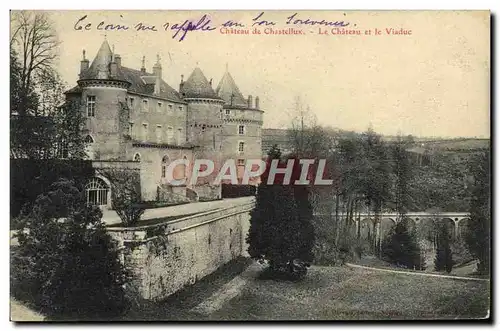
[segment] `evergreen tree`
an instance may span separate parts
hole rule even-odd
[[[404,266],[413,269],[413,268],[420,269],[423,267],[421,262],[420,249],[418,245],[414,231],[410,231],[406,220],[402,220],[395,225],[392,229],[386,240],[383,242],[382,249],[382,255],[383,259],[391,263]]]
[[[452,253],[450,245],[450,239],[448,229],[445,223],[441,223],[438,228],[437,241],[437,247],[436,256],[434,261],[435,263],[435,271],[445,271],[449,273],[451,272],[453,266]]]
[[[470,166],[474,181],[471,192],[472,197],[470,207],[470,220],[467,224],[466,241],[469,250],[473,257],[479,260],[478,268],[478,272],[483,273],[488,273],[490,268],[490,224],[491,220],[490,189],[490,153],[488,152],[480,155],[474,159]]]
[[[102,213],[98,207],[85,204],[84,194],[70,181],[62,179],[51,185],[49,191],[39,196],[30,214],[25,216],[23,225],[24,231],[18,232],[19,250],[12,262],[14,279],[12,283],[13,295],[33,302],[37,308],[49,315],[99,316],[119,313],[124,308],[125,300],[123,287],[126,276],[119,259],[119,252],[115,243],[106,231],[105,224],[101,221]]]
[[[310,262],[313,258],[312,249],[314,242],[314,232],[312,224],[312,207],[309,201],[309,196],[308,188],[304,186],[283,185],[279,176],[272,185],[267,185],[268,171],[266,171],[261,178],[256,199],[256,205],[251,214],[250,227],[247,242],[249,246],[248,250],[251,257],[260,260],[267,260],[272,270],[277,271],[286,271],[295,260]],[[279,159],[282,153],[274,145],[269,153],[267,170],[272,159]],[[295,181],[296,176],[292,176],[291,184]]]

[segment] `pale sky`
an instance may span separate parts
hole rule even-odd
[[[106,33],[96,29],[100,22],[128,25],[130,29],[126,31],[108,31],[106,38],[122,58],[122,66],[140,69],[142,55],[146,56],[146,67],[150,73],[158,53],[161,57],[164,80],[178,91],[181,73],[187,78],[196,66],[200,67],[208,79],[213,78],[215,88],[224,72],[226,64],[244,96],[259,96],[261,108],[265,111],[263,127],[288,128],[295,99],[299,96],[304,104],[309,106],[320,124],[348,130],[363,131],[371,124],[377,132],[389,135],[399,133],[420,136],[468,136],[489,137],[490,27],[489,12],[416,12],[317,11],[299,12],[294,19],[304,19],[348,22],[347,30],[360,30],[362,35],[331,35],[332,27],[286,24],[287,19],[294,11],[266,11],[262,19],[276,22],[275,30],[292,28],[303,31],[306,35],[265,35],[263,26],[261,35],[230,35],[220,33],[220,26],[229,19],[243,23],[251,31],[252,19],[259,15],[259,11],[184,12],[162,11],[151,12],[139,11],[60,11],[51,13],[61,43],[59,65],[63,80],[75,86],[83,48],[92,61]],[[191,20],[196,23],[206,13],[211,20],[209,26],[217,28],[212,31],[190,31],[182,42],[172,38],[173,31],[164,31],[161,26],[166,22],[173,24]],[[82,25],[92,22],[91,31],[76,31],[74,25],[83,15],[89,15]],[[134,31],[134,26],[141,21],[145,24],[154,25],[159,31]],[[386,28],[411,30],[412,35],[387,35]],[[319,27],[328,31],[329,35],[318,35]],[[374,35],[375,27],[381,31],[381,35]],[[371,30],[372,35],[364,35],[366,30]]]

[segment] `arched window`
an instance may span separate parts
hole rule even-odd
[[[87,203],[93,205],[107,205],[108,193],[109,189],[105,182],[101,178],[94,177],[86,186],[86,195]]]
[[[91,160],[95,159],[94,143],[94,139],[89,135],[88,135],[84,138],[85,148],[85,152],[87,156],[87,159]]]
[[[169,157],[166,155],[162,158],[161,169],[161,177],[164,178],[166,177],[166,169],[168,165],[169,161]]]
[[[141,157],[139,153],[137,153],[134,155],[134,159],[132,159],[136,162],[141,162]]]
[[[84,141],[86,144],[90,144],[94,143],[94,139],[89,135],[87,135],[84,140]]]

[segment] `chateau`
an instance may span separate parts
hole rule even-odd
[[[208,81],[200,68],[195,68],[186,80],[181,76],[178,90],[165,83],[159,56],[150,73],[145,69],[145,57],[139,70],[123,66],[120,55],[114,53],[105,39],[91,64],[83,52],[77,85],[66,92],[66,101],[79,103],[86,117],[84,134],[87,145],[87,154],[95,169],[112,168],[128,169],[139,173],[142,201],[162,200],[171,195],[187,197],[194,199],[216,199],[221,197],[221,187],[210,185],[210,177],[203,183],[191,186],[188,180],[184,186],[170,186],[165,177],[166,167],[176,159],[187,159],[192,166],[195,159],[210,159],[220,166],[225,160],[231,158],[236,160],[239,179],[241,178],[246,160],[261,158],[261,130],[264,112],[260,108],[259,97],[244,97],[227,69],[216,88],[212,87],[212,80]],[[110,182],[103,176],[97,176],[87,187],[88,202],[110,206]],[[192,169],[177,166],[174,171],[174,178],[189,178]]]

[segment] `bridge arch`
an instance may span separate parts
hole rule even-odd
[[[394,226],[396,223],[395,219],[388,217],[382,217],[380,221],[380,239],[383,240],[388,236],[391,230]]]
[[[416,230],[416,221],[412,218],[408,217],[404,217],[406,218],[403,218],[402,222],[405,222],[408,228],[409,232],[417,231]]]
[[[430,217],[424,217],[419,219],[419,222],[417,226],[417,236],[418,236],[420,240],[425,240],[430,242],[435,243],[436,229],[436,220]]]
[[[471,221],[470,217],[466,217],[461,219],[458,221],[458,227],[457,225],[458,231],[457,236],[460,238],[464,238],[468,230],[468,226]]]
[[[359,222],[359,230],[360,238],[363,239],[368,239],[373,237],[373,219],[368,217],[364,217],[366,218],[361,218]]]
[[[455,239],[456,237],[455,221],[451,218],[447,217],[443,217],[440,221],[445,225],[449,238],[450,239]]]

